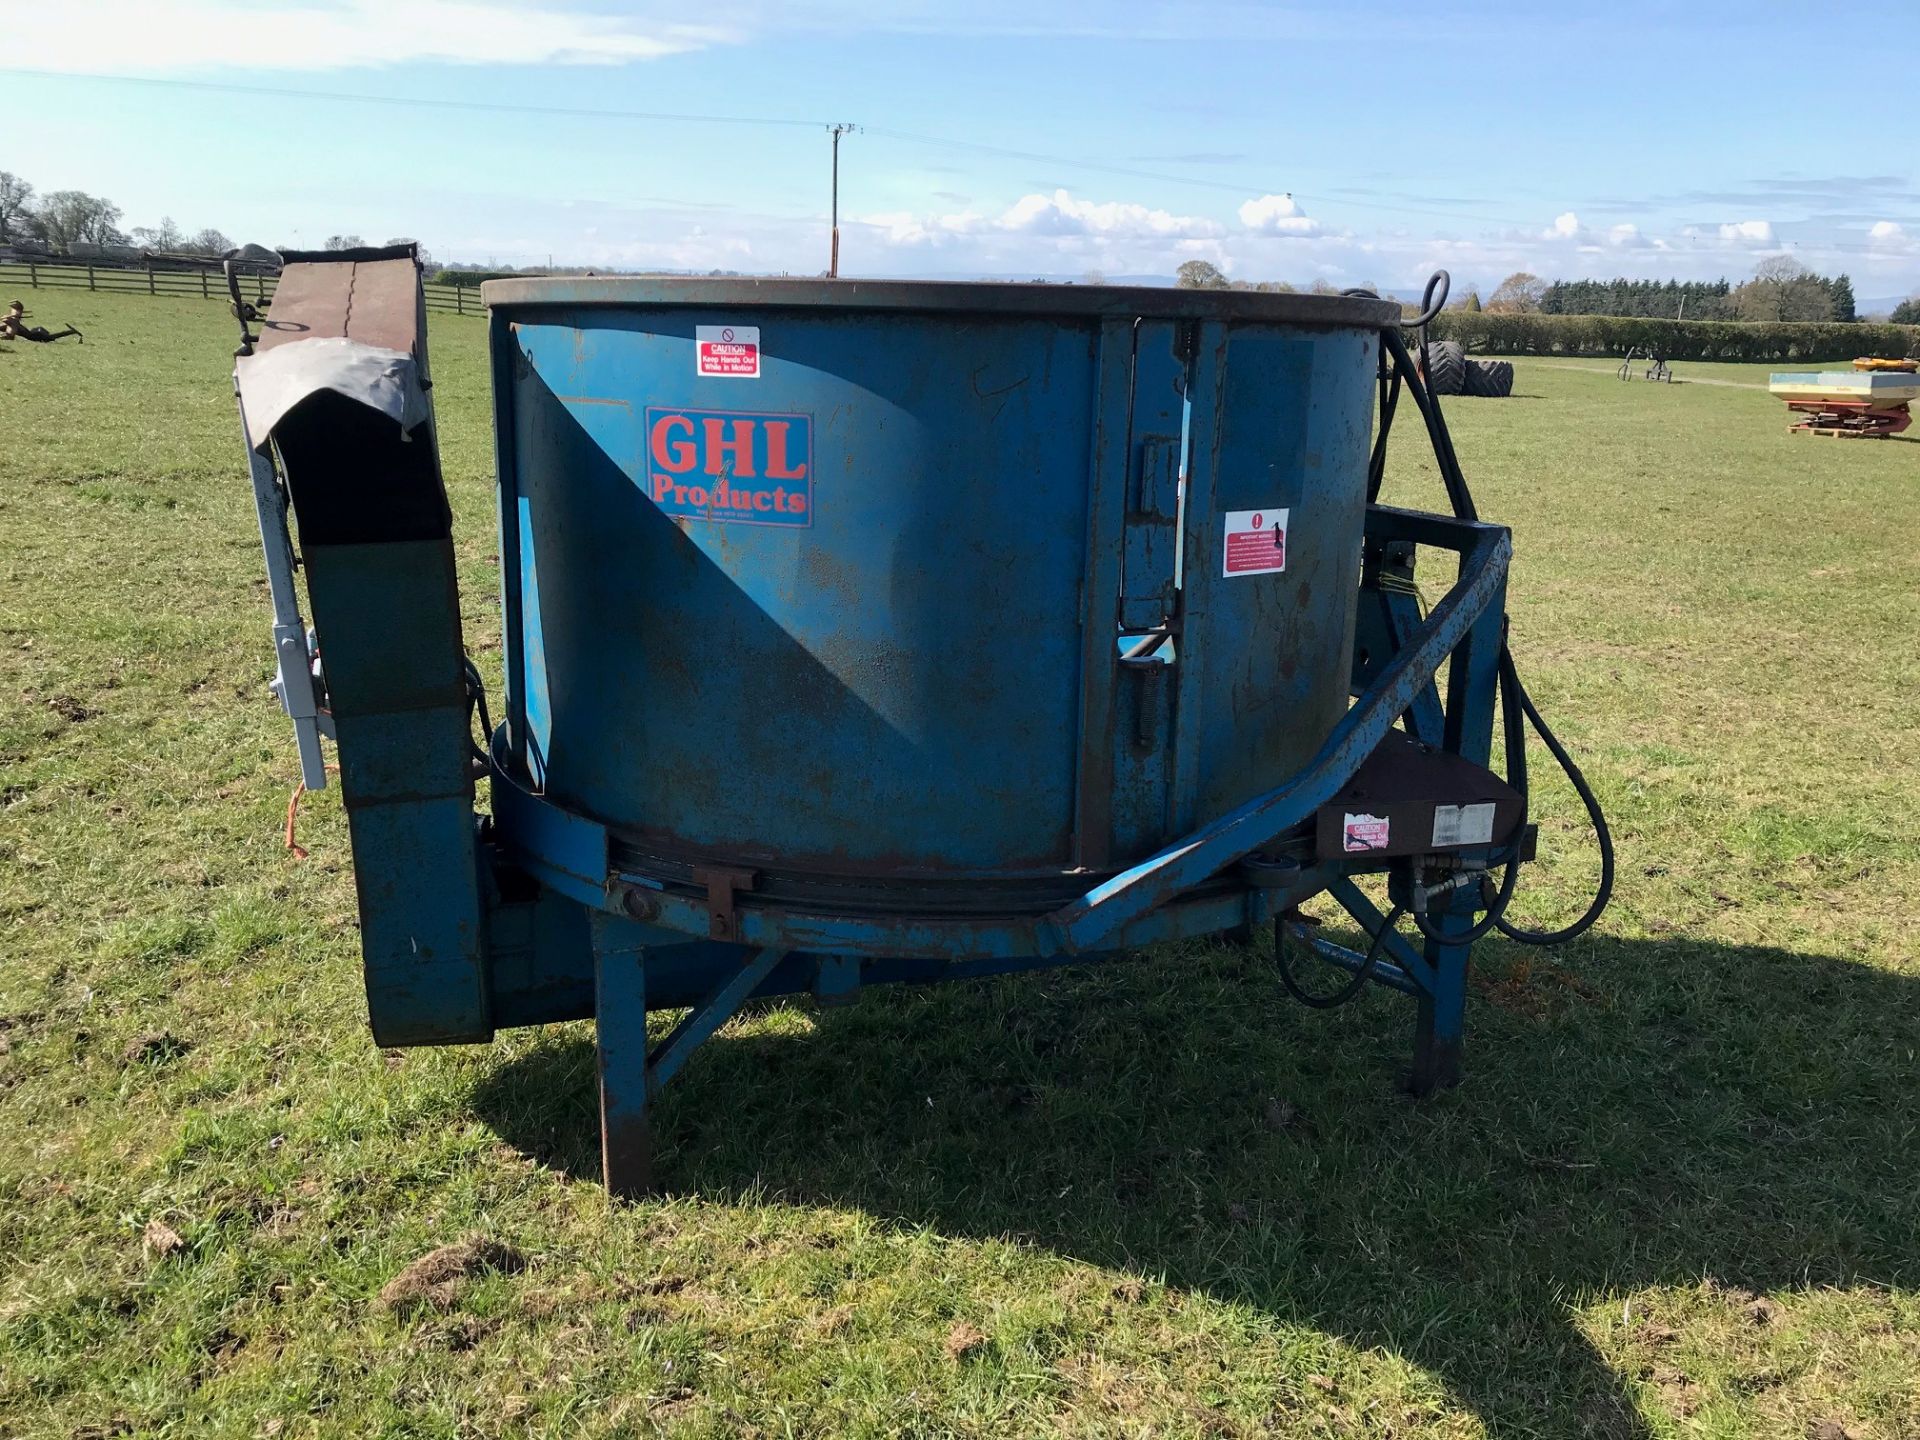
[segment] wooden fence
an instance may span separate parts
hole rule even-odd
[[[150,267],[128,267],[59,260],[0,260],[0,307],[13,297],[16,289],[66,289],[110,293],[201,298],[224,301],[229,298],[225,278],[218,268],[179,269]],[[424,284],[425,304],[430,312],[480,316],[486,311],[476,287]],[[251,271],[240,278],[241,294],[256,305],[271,301],[278,275]]]

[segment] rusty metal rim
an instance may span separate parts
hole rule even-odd
[[[954,313],[985,315],[1125,317],[1244,321],[1374,330],[1400,320],[1399,302],[1350,296],[1083,285],[982,282],[625,276],[617,277],[544,277],[487,281],[480,288],[486,305],[509,310],[524,307],[734,307]]]

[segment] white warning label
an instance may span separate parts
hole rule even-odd
[[[1369,813],[1344,813],[1342,833],[1342,848],[1347,854],[1383,850],[1389,847],[1390,823],[1388,818],[1376,816]]]
[[[1491,801],[1461,806],[1437,806],[1435,810],[1432,844],[1436,847],[1491,844],[1496,807]]]
[[[696,366],[698,375],[739,378],[757,378],[760,373],[760,332],[756,326],[695,326]]]
[[[1224,543],[1223,576],[1228,577],[1284,571],[1286,563],[1286,535],[1289,511],[1286,507],[1262,510],[1227,512]]]

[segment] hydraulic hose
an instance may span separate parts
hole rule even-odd
[[[1589,816],[1601,860],[1601,875],[1592,900],[1579,919],[1554,930],[1536,930],[1507,923],[1505,916],[1517,886],[1519,859],[1508,859],[1500,886],[1481,920],[1469,929],[1451,935],[1440,932],[1424,914],[1412,915],[1423,936],[1453,944],[1467,944],[1494,929],[1518,943],[1541,946],[1559,944],[1583,934],[1593,926],[1609,904],[1615,880],[1615,853],[1610,828],[1597,798],[1577,764],[1553,732],[1526,691],[1503,634],[1498,670],[1508,781],[1521,794],[1523,827],[1530,811],[1525,728],[1531,725],[1571,783]],[[1380,429],[1368,465],[1368,501],[1374,503],[1384,479],[1386,448],[1402,384],[1422,415],[1453,513],[1458,519],[1477,520],[1478,514],[1438,402],[1414,364],[1399,330],[1414,327],[1423,330],[1443,309],[1451,285],[1447,271],[1438,270],[1424,290],[1419,316],[1382,330]],[[1301,998],[1283,968],[1282,977],[1290,992]],[[1356,289],[1346,293],[1377,297],[1373,290]]]
[[[1298,983],[1286,955],[1285,934],[1286,920],[1284,915],[1275,917],[1275,963],[1283,986],[1294,999],[1311,1008],[1329,1010],[1344,1005],[1356,997],[1370,980],[1388,936],[1406,911],[1397,904],[1389,912],[1373,935],[1362,964],[1356,968],[1346,985],[1329,995],[1315,995],[1307,991]]]
[[[1495,928],[1515,942],[1540,946],[1555,945],[1577,937],[1593,927],[1609,904],[1615,880],[1615,854],[1612,836],[1599,801],[1574,760],[1548,726],[1514,671],[1510,655],[1503,650],[1503,687],[1510,683],[1526,718],[1560,766],[1586,809],[1600,854],[1602,874],[1587,910],[1576,920],[1560,929],[1541,931],[1511,925],[1504,919],[1504,906],[1493,912]]]

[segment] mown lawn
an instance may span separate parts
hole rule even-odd
[[[655,1112],[664,1198],[615,1210],[600,1195],[587,1027],[516,1033],[487,1048],[381,1054],[365,1034],[346,834],[333,791],[306,802],[299,862],[280,845],[294,751],[270,695],[265,588],[228,385],[232,325],[216,303],[37,293],[31,308],[86,329],[87,344],[0,349],[0,1435],[817,1435],[1920,1436],[1920,658],[1920,445],[1788,438],[1783,408],[1752,389],[1648,385],[1522,359],[1515,400],[1452,404],[1456,437],[1485,514],[1515,527],[1514,646],[1538,699],[1588,765],[1621,843],[1621,892],[1600,933],[1551,955],[1483,945],[1462,1089],[1417,1106],[1391,1087],[1411,1028],[1406,1002],[1384,991],[1326,1018],[1288,1004],[1261,950],[1191,946],[1084,972],[871,994],[850,1008],[762,1007],[703,1050]],[[436,394],[461,547],[467,633],[489,667],[498,654],[482,325],[435,318]],[[1535,920],[1577,909],[1595,868],[1570,796],[1553,791],[1523,911]],[[412,1259],[469,1234],[513,1248],[432,1303],[383,1307],[377,1294]],[[1436,493],[1409,424],[1390,485],[1403,501]]]

